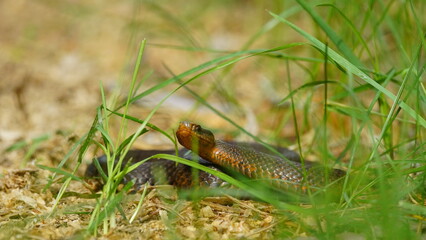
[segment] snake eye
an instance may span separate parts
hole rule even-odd
[[[201,130],[201,126],[199,125],[193,125],[193,130],[198,132],[199,131]]]

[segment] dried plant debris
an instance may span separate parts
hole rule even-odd
[[[108,234],[102,237],[106,239],[228,239],[267,239],[273,237],[277,220],[270,205],[250,200],[240,200],[228,196],[220,197],[211,197],[193,201],[179,199],[176,188],[166,185],[151,187],[135,220],[131,223],[127,220],[134,212],[141,197],[140,193],[126,195],[122,203],[126,219],[120,213],[116,213],[117,227]],[[23,238],[60,239],[72,236],[80,236],[89,222],[90,214],[95,204],[95,200],[75,197],[68,197],[61,199],[57,211],[52,212],[56,194],[59,187],[58,183],[53,184],[51,188],[44,190],[50,172],[36,169],[23,169],[5,172],[0,181],[0,239],[7,239],[17,235]],[[83,194],[89,192],[80,182],[72,182],[68,191],[75,191]]]
[[[125,237],[140,239],[254,239],[272,239],[277,220],[273,213],[273,209],[270,205],[249,200],[239,200],[227,197],[218,197],[206,198],[199,201],[189,201],[177,199],[171,201],[163,196],[158,189],[154,188],[146,197],[141,209],[135,222],[131,224],[127,223],[123,218],[117,215],[118,222],[118,226],[109,237],[116,238],[112,235],[121,235]],[[135,209],[140,197],[139,193],[132,196],[129,196],[125,204],[125,211],[130,215]]]

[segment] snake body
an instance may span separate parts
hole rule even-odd
[[[136,189],[141,188],[146,183],[154,185],[168,184],[183,188],[187,188],[193,186],[193,181],[192,168],[183,164],[177,164],[176,162],[165,159],[150,159],[139,166],[134,170],[125,175],[122,181],[123,185],[133,180]],[[122,169],[127,165],[138,162],[157,154],[175,154],[175,150],[130,150],[126,155],[122,163]],[[199,176],[198,183],[201,185],[211,187],[217,187],[224,183],[221,179],[209,173],[203,171],[199,171],[198,176]],[[101,174],[93,161],[87,168],[84,177],[91,178],[99,177]],[[93,160],[98,162],[103,172],[107,174],[107,159],[105,155]],[[192,155],[188,154],[188,150],[182,149],[178,152],[178,156],[191,160]],[[220,169],[205,160],[201,160],[200,163],[212,169],[220,171]],[[99,190],[99,186],[95,186],[95,190]]]
[[[228,143],[220,140],[216,140],[212,132],[206,129],[203,129],[200,125],[189,122],[181,122],[176,133],[179,143],[188,149],[195,151],[204,159],[226,169],[230,169],[252,179],[265,180],[280,188],[289,188],[287,187],[306,189],[307,186],[318,187],[323,186],[325,183],[333,181],[343,176],[345,172],[338,169],[327,169],[322,166],[308,162],[302,163],[261,152],[248,148]]]
[[[235,172],[258,181],[266,181],[277,187],[282,188],[305,189],[310,186],[315,187],[320,187],[345,175],[344,171],[337,169],[329,169],[319,165],[308,162],[302,163],[297,153],[284,148],[277,149],[281,154],[275,155],[265,150],[265,148],[258,144],[251,144],[244,146],[215,139],[213,133],[197,124],[189,122],[181,122],[176,133],[179,143],[187,149],[197,153],[202,159],[200,163],[216,170],[223,170],[227,172]],[[151,159],[126,175],[123,182],[134,180],[137,188],[146,182],[153,184],[163,183],[175,185],[181,187],[188,187],[193,185],[193,178],[192,169],[188,166],[163,159]],[[139,161],[158,153],[167,153],[174,154],[174,150],[163,151],[149,150],[151,151],[136,150],[128,152],[123,162],[123,166],[130,160],[134,161]],[[213,175],[200,170],[198,182],[203,185],[210,186],[216,186],[221,185],[224,181]],[[86,176],[91,177],[98,175],[97,169],[93,162],[86,171]],[[106,159],[103,157],[97,159],[101,166],[105,172],[106,166]],[[179,150],[179,156],[191,159],[191,154],[185,154],[187,150]]]

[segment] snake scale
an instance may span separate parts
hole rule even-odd
[[[186,148],[178,151],[179,156],[193,161],[193,154],[188,154],[189,149],[201,156],[200,163],[211,168],[228,173],[236,173],[250,179],[258,181],[265,181],[279,188],[286,189],[292,188],[304,190],[308,187],[321,187],[344,176],[346,172],[342,170],[329,168],[305,161],[303,165],[298,154],[285,148],[275,148],[281,154],[277,155],[257,143],[239,143],[216,140],[212,132],[195,123],[187,122],[181,122],[176,134],[179,143]],[[124,177],[123,183],[133,180],[137,189],[147,182],[152,185],[157,184],[170,184],[179,187],[191,187],[194,183],[194,176],[191,167],[164,159],[150,159]],[[132,150],[127,153],[122,164],[124,167],[129,161],[137,162],[159,153],[175,154],[175,150]],[[220,186],[224,181],[209,173],[199,170],[197,182],[202,185],[212,187]],[[94,163],[90,163],[85,173],[86,177],[92,177],[99,176],[99,172]],[[93,161],[98,161],[105,173],[107,168],[106,157],[102,156]]]

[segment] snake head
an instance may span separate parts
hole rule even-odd
[[[199,125],[188,121],[180,122],[176,135],[178,140],[181,145],[188,149],[199,153],[201,156],[203,152],[207,152],[211,150],[215,145],[215,138],[212,132],[206,129],[204,129]]]

